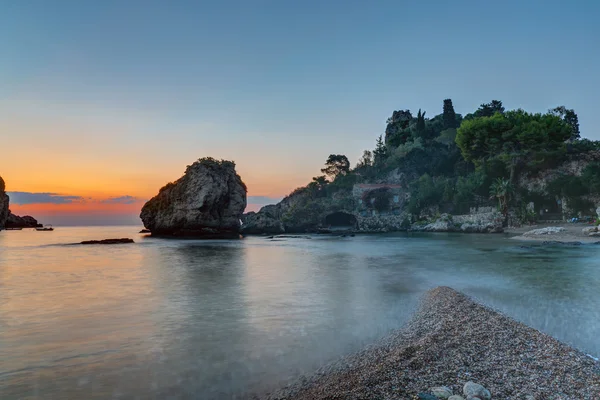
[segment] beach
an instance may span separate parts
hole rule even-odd
[[[408,325],[375,345],[319,370],[316,374],[301,379],[295,384],[276,392],[258,398],[273,400],[346,399],[417,399],[419,393],[428,392],[431,387],[446,386],[462,396],[463,384],[473,380],[489,389],[493,399],[547,399],[576,400],[600,398],[600,368],[598,362],[589,356],[551,337],[495,311],[448,287],[439,287],[425,293],[420,307]]]
[[[504,230],[507,234],[511,235],[511,239],[518,240],[540,242],[540,241],[568,243],[568,244],[579,243],[590,244],[600,242],[600,237],[591,237],[583,233],[582,229],[592,227],[595,225],[584,223],[564,223],[539,224],[533,225],[526,225],[516,228],[508,228]],[[526,234],[529,232],[536,230],[553,227],[562,228],[560,232],[554,232],[543,234]]]

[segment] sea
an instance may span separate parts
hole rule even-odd
[[[275,390],[324,365],[378,340],[407,322],[425,291],[441,285],[455,288],[485,304],[596,357],[600,356],[600,245],[571,246],[530,244],[512,240],[503,234],[388,234],[347,236],[306,235],[269,238],[262,236],[220,241],[161,239],[138,233],[141,227],[56,227],[54,232],[0,231],[0,399],[238,399]],[[135,244],[77,246],[82,240],[133,237]]]

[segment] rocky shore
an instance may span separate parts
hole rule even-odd
[[[592,225],[577,223],[565,223],[560,224],[529,226],[518,228],[511,228],[506,232],[512,235],[511,239],[516,240],[531,242],[574,244],[594,244],[600,242],[600,234],[597,227]]]
[[[323,368],[312,376],[303,378],[296,383],[277,392],[253,397],[272,400],[357,399],[418,399],[447,398],[450,393],[468,399],[531,399],[591,400],[600,398],[600,364],[588,356],[538,331],[477,303],[468,297],[447,287],[439,287],[428,292],[423,298],[421,306],[408,325],[375,345]],[[474,397],[467,387],[479,389],[482,397]]]

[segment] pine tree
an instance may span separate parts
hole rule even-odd
[[[374,164],[375,166],[379,166],[383,164],[383,163],[387,157],[387,149],[383,141],[382,136],[383,135],[380,135],[377,140],[375,149],[373,152],[374,160]]]
[[[443,124],[444,130],[448,129],[457,128],[456,114],[453,107],[452,100],[450,99],[445,99],[443,106]]]
[[[425,138],[426,134],[425,116],[425,112],[422,113],[420,109],[419,109],[417,117],[416,128],[416,133],[417,137],[424,138]]]

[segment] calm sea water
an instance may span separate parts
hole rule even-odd
[[[257,237],[234,241],[161,240],[138,235],[136,227],[60,228],[53,232],[0,231],[0,399],[170,398],[224,399],[272,389],[381,337],[406,322],[424,290],[440,285],[452,286],[513,317],[569,343],[592,355],[600,355],[600,246],[524,248],[501,235],[379,235],[338,238],[319,236],[273,240]],[[68,243],[115,237],[133,237],[136,244],[111,246],[73,246]]]

